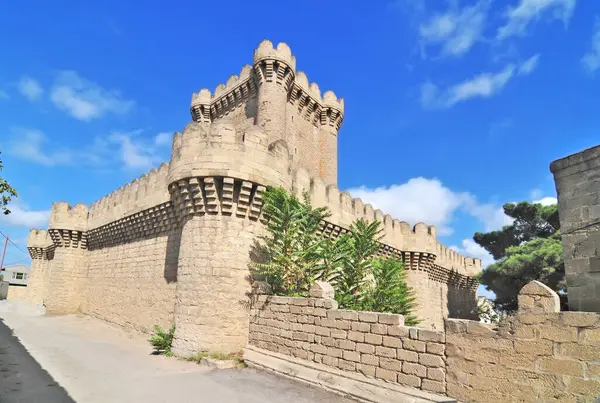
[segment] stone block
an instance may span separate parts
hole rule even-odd
[[[373,312],[358,312],[359,317],[359,321],[363,322],[372,323],[377,323],[378,321],[378,314]]]
[[[427,379],[422,379],[421,389],[437,393],[445,393],[446,391],[446,387],[445,382],[438,381]]]
[[[402,371],[403,373],[408,374],[415,375],[421,378],[423,378],[427,376],[427,368],[424,366],[419,364],[413,363],[405,362],[402,367]]]
[[[402,348],[402,343],[401,339],[397,338],[398,337],[383,336],[382,342],[384,347]]]
[[[330,329],[325,327],[319,326],[315,326],[315,333],[316,335],[325,336],[330,336]]]
[[[362,354],[361,357],[361,363],[369,365],[378,366],[380,361],[380,357],[374,356],[376,355],[366,354]]]
[[[328,347],[325,355],[336,358],[341,358],[343,355],[343,350],[336,348],[332,347]]]
[[[587,373],[589,377],[594,378],[600,378],[600,363],[589,363],[588,361],[587,366]]]
[[[349,351],[345,350],[344,352],[343,350],[343,358],[348,361],[359,362],[361,362],[361,355],[355,351]]]
[[[338,368],[342,370],[353,372],[356,370],[356,363],[354,362],[348,361],[341,359],[339,359],[338,364]]]
[[[600,346],[600,328],[596,328],[594,329],[582,329],[579,335],[580,342],[585,343],[583,344],[598,345]]]
[[[371,327],[371,332],[377,334],[383,335],[387,335],[387,325],[377,324],[372,324]]]
[[[356,351],[361,352],[359,353],[374,354],[375,352],[375,346],[370,344],[361,343],[357,343],[356,346]]]
[[[380,346],[376,346],[376,355],[383,357],[392,358],[396,358],[396,349],[387,347]]]
[[[420,388],[421,386],[421,378],[418,377],[414,375],[411,375],[402,373],[398,373],[397,376],[397,382],[400,384],[413,387],[416,388]]]
[[[410,351],[402,349],[397,349],[397,359],[402,360],[400,361],[414,362],[418,362],[418,353],[413,351]]]
[[[352,322],[351,325],[351,330],[355,331],[366,332],[370,332],[370,325],[369,323],[357,322]]]
[[[444,355],[446,346],[445,344],[430,342],[429,341],[426,345],[426,349],[427,353],[428,353],[439,355]]]
[[[356,371],[357,371],[368,377],[375,377],[376,366],[364,364],[356,364]]]
[[[395,359],[394,359],[382,357],[379,360],[379,365],[381,368],[393,371],[400,372],[402,369],[402,362]]]
[[[530,370],[535,370],[536,366],[536,361],[538,360],[539,356],[534,353],[527,354],[517,353],[509,353],[505,354],[501,354],[499,357],[499,363],[504,366],[510,368],[516,368]]]
[[[533,355],[548,356],[553,354],[553,344],[550,340],[527,341],[519,340],[515,340],[514,345],[515,351],[518,353],[532,354]]]
[[[445,370],[440,368],[427,368],[427,378],[432,380],[441,381],[445,381]]]
[[[347,320],[339,319],[337,320],[335,320],[335,325],[334,323],[335,328],[339,329],[348,330],[351,328],[351,322]]]
[[[387,370],[380,367],[377,367],[375,371],[375,377],[381,379],[392,382],[396,382],[397,378],[397,373],[393,371]]]
[[[348,337],[347,335],[348,340],[351,340],[356,342],[360,342],[360,343],[364,342],[364,338],[365,334],[361,332],[358,332],[350,330],[349,332],[348,330]]]
[[[578,332],[577,328],[571,327],[567,327],[567,328],[549,325],[537,326],[537,334],[539,338],[559,342],[573,342],[577,341],[578,337]]]
[[[437,355],[436,355],[424,353],[423,354],[419,354],[419,363],[428,367],[444,367],[445,364],[443,358]]]
[[[327,354],[328,348],[325,346],[318,344],[311,344],[310,349],[312,352],[325,355]]]
[[[404,340],[403,343],[403,347],[405,350],[409,350],[424,353],[426,350],[426,343],[421,341],[411,340]]]
[[[575,376],[583,378],[584,376],[584,364],[578,361],[558,359],[556,358],[542,358],[539,362],[539,369],[544,372],[549,372],[549,373],[566,375]]]
[[[399,326],[389,325],[387,331],[388,329],[388,335],[398,337],[409,337],[409,329],[403,326]]]
[[[367,333],[369,334],[365,334],[365,343],[376,345],[381,345],[382,343],[382,336],[377,334],[373,334]]]
[[[326,282],[316,281],[312,286],[309,292],[309,295],[314,298],[327,299],[334,299],[335,294],[332,285]]]
[[[574,358],[587,361],[600,361],[600,348],[596,347],[597,346],[584,345],[576,343],[562,343],[559,348],[559,352],[558,356],[569,358]]]
[[[419,329],[418,332],[418,340],[428,342],[428,341],[441,343],[445,342],[445,335],[443,332],[439,332],[430,330],[423,329]]]
[[[346,339],[347,337],[347,332],[344,330],[339,329],[335,328],[331,328],[333,329],[330,329],[330,335],[332,338],[339,339]]]
[[[561,312],[559,315],[559,320],[561,324],[569,326],[582,327],[593,327],[597,326],[600,327],[600,314],[592,312]]]
[[[378,322],[382,324],[390,325],[403,326],[404,324],[404,316],[399,314],[383,313],[379,313],[378,316]]]
[[[344,340],[340,339],[336,344],[337,347],[342,349],[345,350],[355,351],[356,347],[356,343],[352,341],[348,340]]]
[[[565,377],[566,390],[564,391],[584,396],[595,397],[600,396],[600,380],[587,380],[579,378],[573,377]]]

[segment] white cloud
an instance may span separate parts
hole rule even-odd
[[[445,89],[441,89],[431,82],[426,82],[421,88],[421,104],[427,108],[448,108],[458,103],[474,98],[487,98],[501,91],[514,75],[515,66],[511,64],[500,71],[496,73],[483,73]]]
[[[454,2],[446,12],[432,16],[429,20],[419,26],[419,34],[421,41],[424,45],[437,45],[441,46],[441,54],[444,56],[459,56],[463,55],[470,50],[473,45],[481,38],[485,25],[489,4],[489,0],[481,0],[471,6],[466,6],[463,8],[457,8]]]
[[[453,245],[449,247],[457,252],[470,257],[478,258],[482,260],[482,265],[483,269],[488,268],[486,267],[495,262],[492,255],[479,245],[472,239],[462,239],[462,245],[460,246]]]
[[[46,166],[67,165],[73,162],[73,153],[67,149],[62,149],[50,151],[47,143],[47,139],[43,132],[31,129],[18,128],[13,130],[13,136],[15,139],[12,143],[10,149],[10,153],[22,159],[40,164]]]
[[[538,64],[539,60],[540,54],[536,54],[528,59],[523,63],[519,66],[518,73],[520,75],[527,75],[533,72],[536,68]]]
[[[600,18],[596,18],[593,35],[591,41],[591,47],[589,51],[584,55],[581,61],[585,68],[590,72],[594,72],[600,68]]]
[[[424,222],[429,225],[435,225],[439,235],[449,235],[454,231],[449,226],[455,212],[470,196],[465,193],[457,193],[444,186],[438,179],[414,178],[403,184],[371,189],[364,187],[349,189],[353,197],[361,198],[365,203],[369,203],[395,218],[414,224],[418,222]]]
[[[436,85],[430,82],[426,82],[421,86],[420,101],[421,105],[425,108],[433,109],[442,108],[449,108],[459,103],[475,98],[488,98],[502,91],[504,88],[515,75],[515,71],[519,75],[526,75],[531,73],[537,65],[539,54],[519,65],[509,64],[502,70],[494,73],[482,73],[445,89],[441,89]]]
[[[544,197],[538,200],[533,201],[533,203],[541,204],[544,206],[556,205],[558,202],[556,197],[547,196],[549,197]]]
[[[395,218],[414,224],[418,222],[423,222],[429,225],[435,225],[439,235],[449,235],[453,233],[452,222],[457,211],[462,211],[481,221],[487,231],[499,229],[513,221],[505,215],[502,208],[493,204],[480,204],[475,196],[468,192],[456,192],[443,185],[439,180],[419,177],[411,179],[403,184],[371,189],[364,187],[349,189],[352,196],[361,198],[365,203],[369,203]]]
[[[35,101],[39,100],[42,96],[44,91],[41,86],[36,80],[32,78],[27,76],[22,76],[17,85],[18,89],[20,93],[31,101]]]
[[[497,39],[502,40],[514,36],[520,36],[525,34],[528,27],[531,23],[545,17],[551,20],[562,20],[566,27],[571,18],[576,4],[576,0],[519,0],[519,3],[514,7],[508,7],[505,13],[506,23],[497,30]]]
[[[155,166],[168,157],[168,147],[164,140],[164,132],[150,138],[141,137],[142,130],[126,132],[115,132],[106,137],[95,138],[93,142],[79,149],[65,147],[59,148],[53,148],[53,144],[43,132],[34,129],[16,128],[11,131],[13,140],[10,144],[9,152],[13,155],[22,159],[46,166],[64,166],[68,165],[89,166],[98,168],[115,166],[120,162],[125,169],[148,169]]]
[[[52,88],[50,98],[57,108],[65,111],[75,118],[80,120],[87,121],[100,117],[107,113],[125,114],[131,110],[135,105],[134,101],[124,99],[118,91],[105,89],[93,82],[87,80],[81,77],[75,71],[64,71],[59,75]]]
[[[31,228],[43,228],[47,227],[50,214],[50,210],[40,210],[38,211],[32,210],[22,203],[18,202],[12,202],[7,206],[11,212],[9,215],[0,214],[0,222],[13,226],[17,226]]]

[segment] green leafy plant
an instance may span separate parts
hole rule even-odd
[[[415,299],[413,290],[406,284],[406,271],[404,265],[396,259],[384,258],[379,258],[374,260],[373,265],[373,285],[365,301],[364,305],[369,311],[394,313],[403,315],[407,326],[416,326],[420,321],[412,313],[415,307]]]
[[[263,195],[264,205],[264,213],[268,217],[267,234],[261,238],[261,255],[265,256],[265,261],[252,263],[252,268],[255,274],[261,275],[272,288],[275,294],[284,295],[305,295],[314,281],[312,275],[313,269],[319,258],[318,247],[319,239],[317,233],[321,221],[329,215],[327,208],[313,208],[307,196],[303,202],[280,187],[269,187]]]
[[[11,213],[7,206],[11,199],[18,196],[16,190],[10,185],[8,181],[0,176],[0,210],[5,216]],[[3,164],[0,158],[0,171],[4,170],[3,169]]]
[[[154,333],[149,340],[150,344],[153,346],[155,354],[161,354],[169,356],[172,356],[171,348],[175,331],[175,325],[173,324],[167,333],[161,326],[155,325],[154,328]]]

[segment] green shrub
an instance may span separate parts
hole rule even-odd
[[[163,330],[160,326],[156,325],[154,327],[154,333],[149,340],[150,344],[153,346],[155,354],[161,354],[169,356],[172,356],[171,348],[175,331],[175,325],[172,325],[168,333]]]

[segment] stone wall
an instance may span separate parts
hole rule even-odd
[[[366,376],[438,393],[445,393],[445,334],[441,332],[404,326],[404,318],[400,315],[380,313],[338,310],[336,301],[330,298],[298,298],[261,295],[257,297],[250,315],[250,344],[260,348],[335,367],[345,371],[361,373]],[[328,297],[333,296],[333,289],[326,283],[322,287],[330,290]],[[312,293],[319,292],[313,287]]]
[[[8,290],[7,299],[10,300],[27,300],[28,294],[28,287],[26,286],[14,285],[9,285]]]
[[[568,289],[568,301],[570,310],[600,312],[600,145],[581,152],[553,162],[550,167],[554,175],[558,199],[558,204],[565,261],[565,270]]]
[[[591,402],[600,395],[600,314],[577,312],[559,312],[560,303],[557,294],[536,280],[520,290],[519,311],[496,327],[469,320],[446,319],[444,332],[404,327],[402,315],[339,310],[333,298],[333,289],[327,283],[317,283],[311,291],[312,298],[298,298],[259,295],[251,311],[250,346],[292,357],[298,362],[305,360],[330,366],[346,372],[354,381],[358,372],[366,378],[379,379],[449,396],[460,401],[476,403],[519,402]]]

